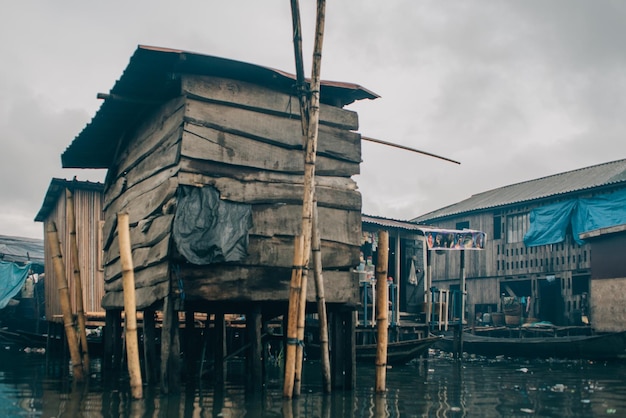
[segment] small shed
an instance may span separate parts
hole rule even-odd
[[[102,261],[102,249],[101,228],[103,221],[103,194],[104,184],[97,182],[71,180],[53,178],[50,183],[41,207],[34,221],[44,223],[44,229],[49,222],[55,223],[65,264],[66,278],[70,289],[75,289],[74,270],[77,262],[80,271],[82,286],[84,312],[93,313],[105,312],[101,306],[101,300],[104,295],[104,271]],[[45,284],[46,317],[48,321],[62,322],[62,312],[59,298],[58,283],[49,246],[47,240],[47,234],[44,233],[44,246],[46,279]],[[70,231],[67,214],[68,207],[67,190],[69,190],[74,204],[74,211],[76,222],[76,235],[79,260],[74,260],[71,255]],[[76,292],[70,292],[72,309],[76,313]]]
[[[610,227],[602,228],[580,234],[580,239],[584,239],[590,244],[591,262],[591,280],[590,293],[586,306],[582,305],[582,315],[588,315],[595,330],[601,332],[620,332],[626,330],[626,268],[623,257],[623,249],[626,245],[626,223]]]
[[[93,119],[62,154],[63,168],[106,169],[103,236],[105,293],[101,305],[108,311],[124,307],[116,219],[121,211],[129,214],[137,309],[162,309],[164,301],[177,310],[209,312],[244,313],[256,308],[268,316],[286,313],[293,259],[295,237],[301,233],[304,161],[302,129],[295,77],[284,72],[252,64],[178,50],[139,46],[109,94],[98,95],[105,100]],[[316,198],[318,206],[325,294],[329,309],[353,308],[358,302],[358,282],[352,270],[358,264],[361,233],[361,196],[352,177],[360,173],[361,147],[357,113],[343,108],[356,100],[377,98],[375,94],[353,83],[322,82],[316,169]],[[308,293],[310,303],[316,299],[311,279]]]

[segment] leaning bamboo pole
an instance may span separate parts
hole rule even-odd
[[[316,32],[314,46],[308,118],[308,128],[306,132],[306,139],[304,161],[304,185],[302,217],[302,256],[300,260],[294,260],[294,266],[303,266],[300,282],[300,293],[298,301],[306,301],[306,287],[302,286],[302,278],[306,272],[309,262],[311,247],[313,208],[313,199],[315,187],[315,170],[317,143],[319,123],[321,55],[323,40],[325,13],[325,0],[318,0],[317,5]],[[295,334],[288,336],[288,345],[286,355],[286,369],[283,395],[289,398],[300,395],[299,385],[294,387],[297,370],[302,368],[302,364],[295,364],[299,356],[297,351],[302,349],[301,340],[298,340],[298,327],[288,326],[288,331],[295,328]],[[297,304],[295,313],[304,312],[300,308],[300,303],[290,299],[289,311],[292,312],[291,304]],[[288,321],[297,323],[300,319],[289,316]],[[293,363],[293,375],[291,375],[292,363]],[[286,374],[289,366],[290,375]],[[296,344],[292,344],[295,337]],[[299,251],[295,249],[294,254]]]
[[[139,351],[137,333],[136,302],[135,295],[135,284],[131,245],[130,238],[129,217],[128,213],[117,213],[118,229],[118,236],[123,283],[124,307],[124,319],[125,337],[127,356],[127,361],[130,378],[131,396],[135,399],[140,399],[143,397],[142,388],[142,380],[139,359]]]
[[[387,345],[388,343],[388,313],[389,309],[388,302],[388,285],[387,281],[389,239],[388,232],[382,230],[378,232],[378,254],[376,268],[376,300],[377,310],[376,314],[377,326],[376,376],[375,392],[380,393],[385,392],[386,388]]]
[[[287,328],[287,344],[285,352],[285,372],[283,394],[285,398],[291,398],[293,394],[295,371],[296,347],[298,343],[297,336],[297,322],[299,307],[301,288],[302,271],[303,267],[301,263],[302,261],[303,242],[302,235],[295,236],[295,248],[293,262],[292,274],[290,284],[290,289]]]
[[[74,288],[76,297],[77,331],[79,335],[82,357],[83,368],[89,372],[89,356],[86,329],[83,294],[82,279],[80,269],[80,261],[77,241],[76,222],[74,201],[72,192],[66,187],[67,220],[69,231],[69,235],[73,270]]]
[[[320,359],[321,359],[323,387],[325,393],[331,393],[331,373],[330,368],[329,345],[328,327],[325,296],[323,279],[322,268],[321,239],[318,226],[318,219],[317,203],[314,199],[313,216],[312,243],[312,250],[314,270],[314,278],[316,293],[317,306],[319,321]]]
[[[63,319],[66,336],[71,359],[73,375],[77,382],[82,382],[84,378],[83,366],[78,345],[78,341],[72,315],[66,270],[61,252],[57,229],[55,223],[52,221],[47,223],[46,231],[48,244],[53,262],[59,296],[60,307],[63,315]]]

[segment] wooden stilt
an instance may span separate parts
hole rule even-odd
[[[215,343],[214,364],[216,388],[223,385],[225,380],[225,376],[226,334],[225,319],[223,311],[214,315]]]
[[[155,318],[156,313],[154,309],[151,308],[144,310],[143,321],[143,328],[144,362],[145,376],[146,382],[153,383],[156,378],[156,374],[155,370],[158,365],[156,361],[156,348],[155,343],[156,339],[155,330],[156,323]]]
[[[69,236],[72,260],[74,286],[76,301],[77,331],[80,341],[83,367],[86,372],[89,372],[89,357],[86,331],[82,281],[80,270],[80,262],[77,239],[75,213],[73,195],[70,190],[66,188],[67,222],[69,230]]]
[[[195,314],[193,310],[187,309],[185,312],[185,322],[184,345],[185,366],[187,371],[188,379],[195,375],[196,371],[196,351],[195,349],[196,345],[194,340],[196,330],[195,327]]]
[[[69,348],[74,379],[78,382],[84,381],[84,374],[81,356],[78,345],[78,341],[72,315],[68,285],[65,266],[61,253],[59,240],[56,225],[53,221],[47,224],[47,237],[54,266],[55,275],[58,285],[59,300],[63,316],[63,320]]]
[[[262,344],[261,340],[262,336],[262,318],[260,306],[256,303],[246,316],[246,325],[249,343],[250,345],[247,356],[248,362],[248,368],[249,384],[252,391],[261,391],[263,384],[263,361]]]
[[[345,311],[344,316],[345,320],[343,329],[345,334],[345,349],[347,360],[345,364],[346,369],[344,374],[345,378],[345,390],[353,390],[356,386],[357,373],[356,368],[356,311]]]
[[[130,238],[129,215],[126,213],[118,213],[117,217],[121,267],[122,271],[124,302],[124,323],[126,344],[127,362],[130,379],[131,396],[135,399],[141,399],[143,396],[143,392],[141,370],[139,360],[139,350],[137,334],[137,320],[134,271]]]
[[[388,286],[387,281],[389,238],[387,231],[382,230],[378,232],[378,255],[376,267],[376,298],[377,310],[376,314],[377,326],[377,342],[376,365],[376,379],[375,392],[382,393],[386,391],[387,344],[388,342],[388,314],[389,308],[388,303],[389,299],[388,294]]]
[[[161,346],[160,372],[161,389],[164,394],[176,393],[180,388],[180,373],[181,369],[180,356],[179,323],[178,312],[174,308],[174,303],[173,296],[171,293],[163,299],[163,321],[161,331]]]
[[[330,350],[332,354],[330,358],[331,364],[331,380],[333,388],[343,389],[345,384],[344,371],[345,373],[345,361],[346,363],[343,324],[343,318],[337,308],[329,312],[330,334]]]
[[[114,370],[119,370],[122,355],[121,354],[122,341],[121,340],[121,311],[117,309],[111,309],[105,311],[104,343],[104,365],[105,369]]]

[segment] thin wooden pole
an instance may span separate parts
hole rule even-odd
[[[318,219],[317,202],[314,203],[312,238],[312,250],[314,269],[314,277],[316,292],[317,306],[319,321],[319,338],[320,342],[322,374],[324,393],[331,393],[331,378],[329,349],[328,326],[322,268],[321,239],[318,226]]]
[[[433,157],[440,159],[460,165],[461,163],[457,161],[441,156],[428,152],[402,145],[393,143],[386,141],[364,136],[361,137],[362,140],[376,143],[393,147],[425,155]]]
[[[284,398],[291,398],[293,395],[294,381],[295,377],[296,347],[298,345],[297,334],[297,323],[299,308],[301,288],[302,270],[302,263],[303,240],[301,234],[295,238],[295,249],[292,273],[290,284],[290,291],[287,324],[287,335],[285,355],[285,371],[283,392]]]
[[[388,260],[389,238],[387,231],[382,230],[378,232],[378,254],[376,268],[376,280],[377,284],[376,291],[376,296],[378,309],[376,313],[377,325],[377,342],[376,365],[376,383],[375,390],[378,394],[386,391],[386,377],[387,355],[388,331],[388,289],[387,280]]]
[[[77,382],[82,382],[84,379],[83,367],[80,354],[76,332],[74,327],[73,316],[71,310],[69,291],[65,267],[60,249],[60,245],[56,225],[53,221],[47,224],[47,239],[53,262],[55,274],[58,285],[58,289],[60,305],[62,312],[65,331],[72,364],[73,376]]]
[[[128,368],[130,377],[131,396],[135,399],[139,399],[143,398],[142,380],[139,359],[139,351],[137,333],[136,302],[135,295],[135,286],[134,271],[130,238],[129,215],[126,213],[117,213],[118,229],[118,235],[123,284],[124,306],[125,317],[124,322]]]
[[[302,255],[300,259],[294,259],[294,267],[308,268],[311,246],[313,207],[313,200],[315,188],[315,169],[317,145],[319,122],[321,53],[322,49],[325,18],[325,0],[318,0],[317,5],[316,32],[314,47],[312,71],[310,87],[310,95],[308,117],[308,128],[306,132],[306,142],[304,160],[304,186],[302,216]],[[289,398],[299,395],[299,387],[290,382],[295,379],[297,352],[297,350],[287,350],[286,357],[286,372],[284,386],[284,396]],[[300,292],[305,294],[296,299],[306,301],[306,287],[300,283]],[[293,379],[287,375],[287,369],[294,370]],[[297,305],[294,313],[305,312]],[[288,317],[290,324],[293,320],[297,323],[300,319]],[[292,312],[292,300],[290,299],[289,311]],[[301,341],[297,341],[296,347],[301,347]],[[294,255],[300,251],[296,247]],[[304,277],[304,270],[300,277]],[[288,330],[293,327],[288,326]],[[294,363],[293,368],[290,363]]]
[[[83,296],[82,279],[80,271],[80,261],[77,240],[75,210],[73,196],[72,192],[66,187],[66,198],[70,244],[72,259],[74,285],[76,297],[76,303],[77,321],[78,327],[77,331],[79,335],[81,347],[83,367],[86,371],[89,371],[89,357],[86,331],[84,305]]]

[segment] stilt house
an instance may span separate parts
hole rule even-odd
[[[178,50],[139,46],[109,94],[98,95],[105,100],[93,119],[62,154],[63,168],[106,169],[103,236],[105,293],[101,304],[107,311],[124,307],[116,219],[118,212],[129,213],[138,310],[158,306],[167,299],[180,309],[245,313],[254,304],[279,313],[286,309],[293,259],[294,237],[300,234],[303,192],[303,138],[294,76],[270,68]],[[361,234],[361,197],[352,176],[358,174],[361,157],[357,114],[343,107],[359,99],[375,99],[377,95],[355,84],[322,81],[319,137],[316,171],[316,191],[322,247],[326,298],[329,305],[355,305],[358,301],[358,281],[350,270],[358,265]],[[314,301],[313,284],[309,281],[309,300]]]

